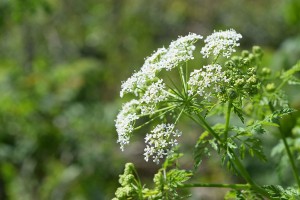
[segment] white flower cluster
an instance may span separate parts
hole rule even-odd
[[[212,95],[212,91],[217,93],[221,91],[220,86],[225,83],[229,82],[229,79],[222,70],[222,67],[218,64],[213,64],[215,65],[211,65],[203,66],[203,69],[195,70],[190,74],[190,78],[188,82],[188,84],[190,87],[189,92],[188,90],[189,95],[193,96],[196,93],[205,99],[209,99]]]
[[[146,90],[144,94],[141,98],[140,101],[143,103],[149,104],[152,103],[158,103],[165,100],[166,99],[168,95],[166,91],[165,90],[166,87],[162,79],[159,79],[158,81],[151,84]]]
[[[137,100],[133,100],[123,105],[121,110],[116,119],[116,127],[118,134],[118,143],[120,143],[121,149],[124,150],[124,145],[128,144],[130,139],[131,134],[134,129],[134,122],[141,116],[154,114],[158,103],[168,100],[169,94],[166,89],[166,86],[162,79],[157,79],[157,73],[163,69],[170,70],[175,67],[176,67],[181,63],[193,59],[193,52],[195,49],[194,43],[198,40],[202,38],[202,36],[191,33],[188,36],[180,37],[175,41],[171,42],[168,48],[160,48],[145,60],[144,64],[139,71],[136,72],[126,81],[122,83],[120,95],[122,97],[127,93],[132,93],[137,97]]]
[[[164,67],[162,62],[160,62],[161,58],[166,54],[167,50],[168,49],[162,48],[160,48],[151,56],[146,59],[144,64],[141,68],[141,70],[135,73],[129,78],[124,82],[122,83],[121,87],[120,96],[122,97],[127,93],[134,93],[136,97],[137,96],[139,95],[137,94],[147,86],[147,82],[150,82],[154,80],[156,76],[156,73],[163,69]]]
[[[215,57],[221,54],[228,59],[232,53],[236,51],[235,47],[239,46],[238,40],[242,38],[242,35],[237,33],[235,30],[231,29],[230,30],[215,32],[209,36],[204,40],[205,44],[205,45],[201,50],[201,55],[202,53],[204,58],[208,58],[212,53]]]
[[[176,41],[171,42],[168,49],[164,48],[159,49],[146,59],[144,64],[141,68],[141,70],[135,73],[126,81],[122,83],[120,95],[122,97],[127,93],[133,93],[137,96],[140,91],[144,90],[145,87],[147,87],[147,83],[154,81],[157,72],[161,71],[163,69],[170,70],[177,66],[182,62],[185,62],[189,60],[194,59],[193,52],[195,49],[194,43],[203,37],[192,33],[188,35],[183,37],[179,37]]]
[[[164,118],[166,113],[173,112],[176,114],[176,109],[182,106],[182,102],[186,101],[186,99],[192,99],[198,95],[204,99],[209,99],[217,94],[221,92],[222,85],[228,84],[230,78],[226,76],[224,71],[219,64],[208,65],[192,72],[187,83],[188,87],[188,95],[192,98],[185,98],[186,94],[182,95],[178,94],[177,89],[168,88],[162,79],[158,77],[158,73],[164,70],[169,71],[181,65],[190,60],[194,59],[193,53],[195,49],[194,44],[203,36],[191,33],[189,35],[181,37],[174,41],[166,48],[160,48],[149,57],[145,61],[140,70],[136,72],[128,79],[122,83],[120,94],[121,97],[128,93],[134,94],[136,98],[124,104],[115,121],[118,135],[117,143],[119,143],[121,150],[124,150],[124,146],[128,144],[133,131],[135,130],[135,124],[138,119],[145,116],[149,116],[151,122],[155,118],[160,119]],[[154,162],[158,163],[160,159],[167,155],[171,152],[173,147],[177,145],[177,138],[182,134],[178,130],[174,131],[174,124],[159,124],[145,137],[146,146],[144,155],[147,162],[151,158]],[[235,47],[239,46],[238,41],[242,36],[231,29],[226,31],[215,32],[204,40],[205,44],[201,51],[204,57],[208,57],[211,55],[228,57],[235,51]],[[181,81],[187,81],[184,77]],[[183,83],[185,88],[186,83]]]
[[[161,159],[165,156],[172,152],[172,148],[179,144],[176,138],[180,137],[182,134],[178,129],[174,130],[175,125],[173,124],[158,124],[151,132],[151,134],[147,134],[145,138],[146,147],[144,150],[144,158],[148,163],[149,157],[152,157],[154,162],[158,164],[160,160]]]
[[[129,143],[130,135],[134,128],[134,122],[139,118],[137,114],[136,113],[137,107],[140,103],[140,102],[134,99],[124,104],[123,105],[121,110],[117,116],[117,118],[115,121],[116,124],[115,124],[117,132],[118,132],[118,138],[117,143],[120,143],[120,147],[123,152],[124,148],[124,144],[125,145]]]
[[[186,61],[194,59],[193,52],[195,49],[194,43],[203,38],[201,35],[193,34],[195,33],[191,33],[188,35],[183,37],[179,37],[176,41],[171,42],[170,47],[169,45],[168,51],[164,57],[162,61],[163,62],[166,69],[166,70],[170,70],[177,66],[182,62],[186,62]]]

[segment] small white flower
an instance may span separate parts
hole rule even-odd
[[[163,60],[162,60],[164,67],[166,70],[170,70],[177,66],[181,63],[190,60],[194,59],[193,52],[195,49],[194,42],[195,44],[198,40],[204,38],[200,35],[198,35],[194,33],[190,33],[189,35],[183,37],[179,37],[176,41],[171,42],[169,46],[168,51],[163,58],[165,59]]]
[[[122,82],[120,94],[120,97],[122,97],[127,93],[134,93],[137,97],[139,91],[146,86],[147,80],[147,76],[140,71],[134,73],[131,77],[126,80],[127,81]]]
[[[166,156],[170,153],[172,152],[172,148],[178,145],[178,141],[177,141],[176,137],[179,137],[183,134],[178,130],[174,130],[175,125],[173,124],[159,124],[152,130],[150,134],[146,134],[145,140],[146,146],[144,150],[144,158],[147,162],[151,156],[154,162],[158,164],[160,160],[161,159]]]
[[[150,115],[155,113],[156,106],[154,105],[156,104],[143,104],[145,105],[140,105],[141,115]]]
[[[224,72],[221,70],[222,68],[220,65],[216,64],[212,65],[203,66],[203,69],[195,70],[190,74],[190,78],[188,82],[188,84],[190,87],[188,94],[191,96],[197,94],[205,99],[209,99],[212,95],[213,93],[211,92],[217,92],[217,93],[221,91],[220,86],[228,82],[229,80],[226,76]]]
[[[212,53],[215,57],[221,54],[228,59],[232,53],[236,51],[235,47],[239,46],[238,40],[242,38],[242,35],[238,33],[235,30],[231,29],[229,30],[216,32],[216,31],[211,35],[207,37],[204,41],[205,42],[205,46],[201,49],[201,55],[202,53],[204,58],[208,58]]]
[[[145,60],[144,64],[141,68],[141,73],[143,74],[150,79],[152,79],[156,77],[156,73],[160,71],[165,67],[163,65],[164,63],[160,61],[163,59],[167,52],[167,49],[163,48],[160,48],[149,57]]]
[[[162,79],[157,80],[159,81],[153,83],[149,86],[147,88],[144,94],[141,98],[140,101],[143,103],[150,104],[154,104],[158,103],[167,99],[168,95],[166,91],[165,90],[165,84],[164,84]]]
[[[120,95],[122,97],[127,93],[134,93],[136,96],[148,86],[147,83],[150,83],[154,81],[158,72],[159,72],[163,69],[170,70],[176,67],[181,63],[189,60],[194,59],[193,52],[195,49],[194,43],[203,37],[195,34],[193,32],[188,35],[183,37],[179,37],[176,41],[172,41],[168,49],[164,48],[160,48],[149,57],[145,60],[144,64],[139,71],[134,73],[132,76],[122,83]]]
[[[129,143],[131,132],[133,131],[134,127],[133,125],[135,121],[139,118],[136,112],[137,108],[137,106],[141,103],[137,100],[134,99],[124,104],[123,105],[121,110],[117,116],[117,119],[115,120],[115,124],[118,135],[118,138],[117,143],[120,143],[120,147],[122,151],[124,150],[124,146]]]

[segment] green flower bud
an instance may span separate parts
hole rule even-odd
[[[229,99],[233,100],[237,98],[238,96],[237,92],[232,89],[231,88],[228,92],[228,95]]]
[[[249,126],[250,126],[254,124],[254,120],[253,119],[249,119],[251,120],[248,120],[246,125]]]
[[[126,163],[125,165],[124,174],[132,174],[132,172],[134,168],[134,164],[132,163]]]
[[[258,93],[258,89],[255,87],[253,87],[249,89],[248,92],[249,95],[252,96]]]
[[[231,60],[225,62],[225,66],[228,68],[231,68],[236,66],[234,62]]]
[[[267,84],[266,88],[267,92],[274,92],[276,88],[274,83],[270,83],[268,84]]]
[[[244,108],[245,113],[249,115],[251,115],[252,111],[253,113],[253,107],[254,109],[253,104],[249,103],[250,104],[247,104]]]
[[[157,187],[158,187],[164,183],[162,183],[163,181],[163,175],[160,170],[158,173],[154,175],[153,181]]]
[[[256,58],[257,57],[259,59],[261,59],[263,55],[263,53],[260,47],[258,46],[253,46],[252,50]]]
[[[249,51],[247,50],[243,50],[241,54],[243,55],[241,56],[245,58],[249,56]]]
[[[242,78],[240,78],[235,81],[235,86],[239,87],[244,85],[245,84],[245,80]]]
[[[260,47],[258,46],[253,46],[252,48],[252,52],[255,54],[262,54],[262,51]]]
[[[249,54],[248,58],[250,62],[254,62],[255,61],[255,57],[252,53],[250,54]]]
[[[250,59],[246,58],[245,57],[242,61],[242,64],[246,66],[250,65],[250,61],[251,63]]]
[[[256,84],[257,83],[257,79],[255,75],[251,76],[248,80],[248,83],[252,84]]]
[[[236,64],[238,64],[240,60],[241,59],[237,56],[233,56],[231,60]]]
[[[253,67],[252,67],[248,69],[247,72],[249,74],[255,74],[256,73],[256,69]]]
[[[262,71],[262,75],[265,75],[266,76],[271,74],[271,70],[268,68],[263,68]]]

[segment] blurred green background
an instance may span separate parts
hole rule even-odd
[[[265,65],[270,65],[278,70],[291,67],[300,59],[300,0],[268,0],[262,1],[230,0],[226,1],[214,0],[90,0],[0,0],[0,200],[60,200],[64,199],[91,200],[111,199],[118,185],[118,175],[122,172],[125,162],[135,162],[142,178],[151,180],[157,166],[142,160],[143,140],[134,139],[132,145],[125,152],[121,152],[116,142],[117,136],[114,125],[114,119],[122,103],[119,94],[121,81],[127,79],[133,71],[143,65],[143,60],[159,47],[166,46],[179,35],[184,35],[193,32],[203,35],[210,34],[213,30],[233,28],[243,35],[242,48],[248,48],[254,44],[261,45],[265,51]],[[230,179],[221,168],[215,167],[214,163],[219,161],[207,161],[202,172],[204,180],[220,181]],[[294,106],[300,108],[299,91],[289,96]],[[197,191],[203,199],[218,199],[202,189]],[[194,141],[185,141],[192,147]]]

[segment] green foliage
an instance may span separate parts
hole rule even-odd
[[[268,191],[268,192],[271,196],[273,198],[285,200],[299,200],[300,198],[300,194],[298,189],[289,187],[290,188],[285,189],[280,186],[270,185],[266,186],[263,187]]]
[[[256,200],[262,200],[264,199],[261,195],[253,193],[253,191],[249,190],[233,190],[229,191],[226,195],[224,199],[227,200],[249,200],[247,199]]]
[[[194,170],[196,170],[200,165],[202,161],[204,156],[209,156],[210,154],[208,147],[209,145],[209,141],[205,138],[209,136],[209,133],[207,132],[203,132],[205,133],[202,133],[197,142],[194,149]]]
[[[140,187],[140,183],[136,178],[134,172],[135,174],[135,169],[133,164],[132,163],[128,163],[125,165],[124,174],[120,175],[119,182],[120,183],[122,187],[119,187],[116,192],[116,198],[113,199],[117,199],[122,200],[131,199],[142,199],[141,192],[142,188]]]
[[[280,186],[274,185],[268,185],[262,187],[269,193],[271,198],[283,200],[298,200],[300,195],[298,190],[294,188],[289,188],[285,189]],[[225,200],[246,200],[250,199],[257,200],[261,200],[265,199],[261,195],[256,193],[255,191],[250,189],[251,190],[232,190],[227,193],[225,197]]]
[[[119,181],[121,185],[117,190],[115,194],[116,195],[115,200],[135,199],[156,200],[162,199],[163,200],[168,200],[185,199],[187,196],[178,195],[177,188],[183,185],[183,183],[190,179],[192,175],[192,173],[186,170],[174,169],[167,169],[171,166],[174,165],[178,158],[180,158],[182,155],[174,153],[170,155],[163,164],[162,168],[154,175],[153,183],[155,184],[154,189],[149,189],[144,186],[142,187],[135,169],[133,163],[127,163],[125,166],[124,173],[120,177]]]

